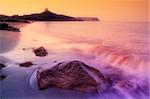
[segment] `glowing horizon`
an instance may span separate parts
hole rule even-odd
[[[148,0],[106,0],[64,0],[44,0],[46,1],[40,0],[0,0],[0,14],[9,15],[15,15],[17,14],[21,15],[33,13],[37,13],[41,12],[46,8],[55,13],[67,15],[77,17],[97,17],[105,21],[148,21]]]

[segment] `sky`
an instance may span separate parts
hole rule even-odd
[[[18,14],[20,15],[33,13],[42,12],[45,8],[49,8],[50,11],[60,14],[63,14],[78,17],[82,16],[85,17],[97,17],[103,21],[148,21],[148,1],[150,0],[0,0],[0,14],[10,15],[14,15]]]

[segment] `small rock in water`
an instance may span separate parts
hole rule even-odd
[[[36,56],[42,57],[47,56],[48,52],[47,51],[44,47],[39,47],[41,48],[34,49],[33,52],[34,52]]]
[[[0,75],[0,80],[2,80],[6,78],[6,76],[2,75]]]
[[[6,67],[4,64],[0,63],[0,69],[4,68],[5,67]]]
[[[35,65],[31,62],[27,62],[19,64],[20,67],[32,67],[30,66]]]
[[[70,90],[75,90],[83,92],[97,92],[100,90],[104,90],[108,88],[111,84],[113,82],[109,79],[104,77],[102,73],[94,68],[91,67],[87,65],[82,62],[78,61],[73,61],[69,62],[63,62],[58,64],[50,69],[45,70],[41,72],[38,72],[37,75],[38,86],[40,90],[43,90],[49,88],[60,88]],[[95,75],[97,79],[96,79],[90,74],[94,74]],[[105,89],[104,87],[105,85]]]
[[[22,50],[26,50],[26,48],[22,48]]]

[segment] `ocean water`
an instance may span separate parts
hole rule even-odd
[[[33,99],[38,96],[41,99],[49,99],[48,91],[42,92],[38,92],[33,88],[29,86],[33,84],[29,84],[27,87],[27,83],[22,84],[25,87],[13,87],[19,82],[23,80],[23,78],[30,80],[33,72],[36,68],[22,69],[18,68],[16,64],[27,61],[31,61],[38,65],[43,67],[53,63],[55,61],[59,62],[63,61],[74,60],[78,60],[82,61],[91,66],[99,70],[106,76],[110,77],[114,82],[113,87],[105,92],[99,93],[99,95],[86,94],[86,95],[80,94],[74,95],[72,92],[70,97],[63,92],[53,96],[52,94],[51,99],[114,99],[149,99],[149,79],[148,75],[149,69],[149,41],[148,22],[34,22],[30,24],[24,24],[20,33],[14,32],[0,31],[0,45],[1,43],[0,52],[0,62],[6,63],[9,66],[2,71],[3,73],[8,75],[8,78],[1,83],[3,91],[1,90],[4,99],[12,99],[9,97],[14,97],[13,99],[28,99],[24,97],[27,97]],[[46,48],[49,54],[48,56],[42,58],[36,57],[32,51],[33,48],[37,48],[41,46]],[[29,92],[25,93],[18,89],[22,88],[27,91],[30,90]],[[12,79],[17,78],[18,76],[18,80],[12,82]],[[17,96],[17,91],[20,92],[20,96]],[[61,94],[65,96],[60,98]],[[9,75],[13,75],[9,78]],[[14,89],[16,92],[13,92]]]

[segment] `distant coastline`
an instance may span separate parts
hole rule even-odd
[[[17,15],[9,16],[4,15],[0,15],[0,22],[18,22],[29,23],[29,21],[99,21],[99,19],[95,17],[73,17],[65,15],[59,14],[58,14],[51,12],[47,9],[45,9],[44,12],[31,14],[27,15],[23,15],[21,16]]]
[[[44,10],[44,11],[40,13],[36,13],[32,14],[19,16],[19,15],[8,16],[6,15],[0,15],[0,30],[12,31],[19,32],[20,32],[20,29],[17,28],[10,25],[9,22],[14,23],[12,22],[23,23],[28,23],[36,21],[99,21],[99,19],[95,17],[73,17],[65,15],[58,14],[51,12],[47,9]]]

